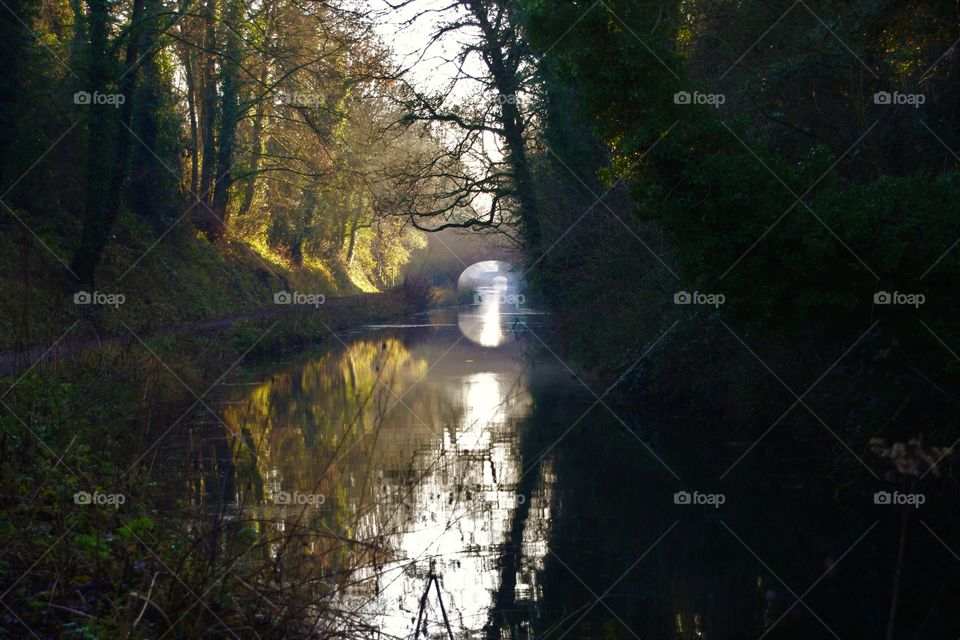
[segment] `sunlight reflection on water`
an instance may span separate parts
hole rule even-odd
[[[456,638],[480,633],[489,622],[501,582],[499,557],[510,538],[517,506],[531,500],[520,538],[523,551],[515,595],[520,599],[537,599],[535,570],[542,566],[546,548],[550,488],[541,480],[534,495],[518,496],[516,486],[522,472],[520,425],[531,412],[528,372],[520,358],[521,344],[503,330],[499,303],[495,298],[459,315],[457,323],[467,341],[448,323],[438,322],[431,328],[380,329],[307,362],[275,374],[256,386],[230,386],[223,410],[226,423],[253,443],[252,449],[237,449],[235,465],[255,475],[264,487],[261,512],[283,530],[303,515],[314,528],[364,545],[331,545],[329,537],[309,546],[310,552],[331,576],[341,565],[349,568],[349,579],[340,574],[334,596],[338,607],[389,635],[410,636],[430,572],[435,571]],[[309,511],[298,505],[277,504],[274,495],[323,495]],[[435,592],[425,602],[424,615],[434,633],[442,616]]]
[[[539,313],[523,306],[517,302],[518,296],[505,286],[480,287],[475,294],[475,305],[458,313],[457,323],[460,330],[467,339],[484,347],[493,348],[518,338],[525,333],[528,320]]]

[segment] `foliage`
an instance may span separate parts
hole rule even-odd
[[[779,395],[785,389],[738,339],[799,393],[827,371],[832,378],[815,391],[828,424],[836,425],[854,442],[879,432],[905,440],[923,433],[949,445],[957,428],[944,403],[956,387],[960,333],[946,319],[956,314],[958,301],[951,285],[960,275],[960,257],[953,247],[960,225],[954,212],[959,180],[955,154],[958,110],[955,6],[949,3],[771,3],[614,1],[597,4],[527,0],[527,31],[537,53],[542,89],[538,102],[548,147],[537,170],[547,251],[537,257],[534,281],[564,316],[561,325],[575,354],[613,379],[626,371],[634,387],[672,396],[687,388],[689,400],[746,417],[758,387]],[[726,302],[716,309],[677,306],[672,299],[678,291],[720,292]],[[922,306],[876,304],[879,292],[924,295]],[[778,418],[759,406],[749,422],[759,429]],[[882,92],[910,96],[914,103],[886,104],[873,96]],[[600,302],[609,312],[600,317],[590,312]],[[630,368],[652,346],[650,358]]]

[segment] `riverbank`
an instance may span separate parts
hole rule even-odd
[[[192,615],[212,605],[223,619],[243,610],[258,597],[225,575],[234,557],[216,550],[247,538],[219,539],[219,521],[191,499],[181,471],[194,462],[217,477],[217,460],[186,461],[170,452],[194,436],[198,415],[216,421],[207,394],[239,365],[332,340],[338,330],[403,316],[423,307],[427,291],[410,288],[393,292],[333,299],[321,306],[288,306],[199,323],[188,323],[101,341],[96,347],[87,340],[72,343],[76,349],[3,378],[5,411],[0,416],[0,541],[7,552],[0,567],[0,589],[18,616],[0,614],[1,634],[77,637],[150,637],[143,619],[184,620],[182,626],[203,633],[211,630],[192,626]],[[213,575],[220,575],[215,604],[205,597]],[[241,629],[249,620],[231,621],[230,628]]]
[[[93,285],[77,285],[68,268],[71,229],[44,227],[44,219],[24,211],[18,212],[26,227],[0,222],[0,294],[5,302],[5,312],[0,317],[0,352],[25,351],[60,340],[97,339],[134,332],[143,336],[172,326],[204,323],[249,316],[275,307],[274,296],[283,292],[330,299],[377,292],[362,275],[350,270],[336,253],[323,262],[316,260],[295,262],[261,245],[229,236],[214,244],[201,236],[185,221],[170,227],[158,239],[156,229],[132,214],[124,213],[118,223],[118,242],[107,248]],[[42,235],[42,245],[26,229],[37,229]]]
[[[348,326],[352,323],[398,316],[408,311],[411,301],[407,292],[398,290],[379,294],[362,294],[329,299],[321,298],[317,304],[304,307],[285,304],[277,304],[252,311],[204,320],[151,328],[137,333],[127,325],[125,333],[92,338],[78,339],[69,337],[79,321],[51,345],[38,344],[15,351],[0,352],[0,376],[18,374],[30,368],[85,351],[119,347],[141,340],[189,336],[207,336],[222,333],[242,324],[260,325],[273,321],[278,323],[288,318],[295,318],[300,335],[285,335],[297,343],[313,341],[315,331],[331,324],[337,327]],[[268,345],[283,346],[276,340],[269,340]],[[320,314],[321,307],[328,315]]]

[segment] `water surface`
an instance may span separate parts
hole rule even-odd
[[[884,638],[896,582],[900,620],[895,637],[938,637],[958,621],[943,600],[955,596],[959,562],[923,529],[942,526],[935,503],[923,514],[879,507],[865,500],[869,487],[838,492],[829,478],[811,477],[793,443],[774,436],[721,481],[718,477],[744,452],[744,444],[721,437],[736,427],[711,416],[692,417],[675,408],[636,415],[587,387],[549,347],[549,319],[542,313],[507,305],[493,295],[479,305],[445,310],[339,334],[322,348],[285,362],[244,370],[220,388],[221,415],[232,433],[230,496],[254,511],[264,531],[287,532],[300,541],[291,563],[287,546],[286,580],[314,579],[327,607],[312,626],[318,637],[411,638],[417,628],[433,637],[478,638]],[[676,494],[723,495],[723,504],[683,504]],[[911,553],[895,567],[901,532],[906,530]]]

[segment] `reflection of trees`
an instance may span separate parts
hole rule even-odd
[[[338,570],[341,583],[355,565],[379,562],[376,544],[355,539],[359,486],[350,462],[373,452],[379,432],[418,399],[415,392],[404,395],[427,370],[426,360],[412,357],[408,349],[394,338],[377,341],[357,340],[307,363],[273,375],[267,380],[252,387],[238,387],[223,412],[224,421],[232,433],[234,465],[239,479],[237,491],[239,503],[255,511],[260,531],[276,528],[278,543],[271,548],[274,556],[286,558],[285,567],[277,570],[281,583],[295,580],[297,576],[311,580]],[[277,504],[276,497],[280,491],[309,496],[319,504]],[[430,407],[421,406],[414,410],[421,416]]]
[[[402,625],[388,621],[398,602],[409,604],[414,614],[418,613],[417,598],[422,596],[431,567],[438,575],[452,624],[461,633],[483,627],[491,601],[491,593],[500,577],[495,570],[496,560],[508,539],[511,521],[516,509],[514,486],[519,478],[518,419],[530,413],[525,374],[487,371],[454,378],[445,384],[447,392],[435,396],[455,399],[458,412],[441,421],[435,436],[415,450],[415,458],[404,467],[388,463],[379,466],[385,471],[394,470],[393,477],[384,477],[375,512],[366,524],[370,531],[383,530],[384,524],[399,520],[404,524],[403,534],[392,538],[401,554],[385,573],[385,587],[380,599],[369,607],[371,614],[385,621],[387,631],[394,634],[405,631]],[[429,618],[435,623],[443,614],[436,608],[439,602],[431,599],[426,604]]]
[[[252,387],[236,387],[222,415],[232,433],[234,464],[239,478],[237,492],[241,504],[254,505],[260,531],[276,530],[278,540],[271,553],[286,557],[277,578],[282,582],[336,574],[341,591],[375,594],[379,582],[358,584],[394,557],[387,539],[416,513],[404,502],[432,467],[420,460],[424,443],[444,440],[444,426],[459,423],[460,409],[447,389],[441,394],[428,382],[420,383],[428,369],[427,359],[413,355],[407,345],[392,336],[378,340],[359,339],[302,365],[283,371]],[[277,506],[272,495],[280,491],[323,496],[322,507]]]
[[[622,427],[609,416],[604,408],[597,407],[554,447],[557,439],[586,408],[565,389],[540,388],[536,393],[530,431],[524,441],[524,457],[528,465],[550,451],[539,463],[549,480],[553,497],[546,545],[549,549],[538,577],[538,589],[531,600],[514,602],[504,593],[496,621],[522,638],[522,630],[529,629],[533,637],[565,637],[615,639],[639,637],[664,638],[694,638],[677,632],[678,621],[686,616],[685,589],[696,582],[698,557],[694,556],[693,567],[687,567],[678,529],[671,532],[648,556],[631,568],[655,540],[674,523],[676,514],[664,509],[673,492],[672,479],[636,445],[623,439]],[[600,604],[595,599],[616,583]],[[537,478],[536,468],[527,477]],[[504,571],[513,568],[503,563]]]
[[[394,635],[408,632],[409,623],[400,612],[412,609],[415,615],[429,567],[435,566],[452,622],[458,629],[481,627],[490,601],[490,585],[498,577],[491,570],[505,540],[515,508],[513,486],[518,478],[517,418],[530,412],[523,374],[502,363],[492,372],[451,374],[449,368],[413,385],[425,375],[424,362],[390,340],[383,342],[364,341],[253,389],[249,402],[260,402],[259,413],[236,404],[236,415],[274,430],[292,426],[284,441],[261,430],[255,437],[266,437],[270,460],[260,461],[260,473],[278,472],[286,487],[304,487],[322,476],[324,489],[336,493],[327,505],[332,513],[328,526],[339,534],[348,553],[338,557],[344,562],[337,605]],[[310,440],[299,423],[313,418],[307,403],[326,420]],[[434,340],[424,351],[436,348],[438,356],[448,352],[444,341]],[[451,361],[459,360],[473,348],[465,342],[459,351],[448,355]],[[423,614],[436,623],[433,599]],[[270,407],[284,402],[291,405],[285,408]],[[343,457],[332,466],[329,459]]]
[[[395,339],[380,341],[359,340],[292,370],[275,374],[267,381],[243,392],[242,404],[228,405],[224,412],[225,422],[238,433],[249,431],[254,450],[238,447],[238,458],[256,454],[258,474],[262,477],[278,477],[283,487],[311,492],[315,483],[324,480],[325,488],[331,489],[338,456],[362,454],[370,445],[363,441],[382,425],[388,412],[404,410],[403,403],[410,404],[410,397],[398,402],[408,387],[426,371],[426,361],[412,359],[408,350]]]
[[[345,637],[369,637],[368,628],[407,633],[425,585],[429,567],[435,566],[453,626],[459,630],[486,627],[488,637],[529,637],[628,638],[633,637],[718,638],[754,637],[795,603],[792,594],[723,527],[721,518],[799,594],[818,579],[868,525],[856,512],[834,507],[822,488],[784,493],[797,469],[776,469],[777,462],[752,457],[722,487],[729,499],[722,511],[674,507],[671,495],[679,488],[711,488],[717,448],[698,435],[698,453],[656,445],[687,482],[680,487],[601,406],[553,446],[585,406],[571,393],[566,374],[554,379],[541,368],[533,376],[499,367],[479,374],[453,365],[475,355],[465,340],[426,380],[428,364],[449,346],[430,332],[428,342],[362,339],[249,387],[236,387],[223,415],[233,436],[225,454],[236,469],[236,487],[223,481],[222,491],[240,496],[237,519],[224,525],[223,539],[248,527],[265,536],[269,550],[243,578],[278,601],[296,587],[329,609],[311,608]],[[808,602],[843,637],[857,637],[856,624],[882,629],[885,611],[878,609],[850,615],[851,594],[870,602],[883,602],[891,583],[889,555],[897,540],[883,541],[881,527],[817,585]],[[769,637],[821,637],[825,629],[798,605]],[[323,508],[278,507],[270,502],[270,491],[279,488],[326,495]],[[904,611],[925,613],[941,585],[935,581],[905,596]],[[904,569],[918,584],[922,564],[907,564]],[[635,566],[653,542],[679,520],[679,524]],[[816,544],[792,545],[800,535]],[[222,469],[222,450],[210,454]],[[599,605],[594,599],[616,583]],[[517,494],[526,497],[517,507],[511,500]],[[929,552],[911,547],[910,557]],[[756,477],[777,481],[756,485]]]
[[[717,484],[716,439],[695,431],[714,426],[685,422],[666,425],[687,430],[683,435],[667,436],[656,451],[672,464],[684,481],[678,483],[600,406],[550,451],[555,473],[547,556],[540,580],[540,601],[512,603],[507,596],[499,622],[514,629],[529,620],[533,637],[601,639],[658,638],[735,640],[760,637],[766,627],[785,614],[768,638],[832,637],[804,604],[808,604],[841,638],[881,637],[889,611],[871,603],[888,603],[898,532],[874,530],[847,556],[843,555],[878,517],[838,502],[831,484],[797,483],[807,461],[801,457],[784,466],[782,458],[754,458],[718,488],[728,497],[722,510],[673,505],[672,495],[679,489],[711,490]],[[530,421],[543,431],[531,430],[523,445],[525,460],[552,444],[586,407],[563,399],[562,393],[545,394],[535,390],[535,409]],[[916,579],[911,583],[924,605],[913,610],[923,615],[931,609],[941,585],[920,573],[923,564],[915,560]],[[816,582],[816,587],[798,605],[795,598]],[[657,537],[671,530],[645,557]],[[923,552],[910,548],[914,558]],[[692,453],[690,441],[700,446]],[[604,593],[603,604],[595,602]]]
[[[448,357],[453,367],[440,367],[427,378],[427,353],[446,354],[447,344],[435,337],[427,344],[388,338],[377,340],[362,339],[251,386],[234,387],[223,414],[230,431],[241,507],[251,505],[247,519],[272,542],[266,560],[271,569],[260,576],[259,589],[266,577],[281,590],[299,584],[337,609],[332,625],[362,638],[367,624],[393,634],[409,633],[406,609],[416,614],[429,566],[435,566],[452,625],[458,629],[482,629],[491,604],[503,604],[518,591],[539,592],[538,571],[542,569],[550,506],[543,467],[522,478],[521,459],[536,452],[523,450],[519,432],[537,425],[519,422],[531,412],[526,373],[516,370],[507,357],[488,372],[471,372],[454,364],[473,353],[466,341]],[[271,492],[278,490],[325,494],[323,508],[280,507],[271,502]],[[433,600],[423,613],[436,623]]]

